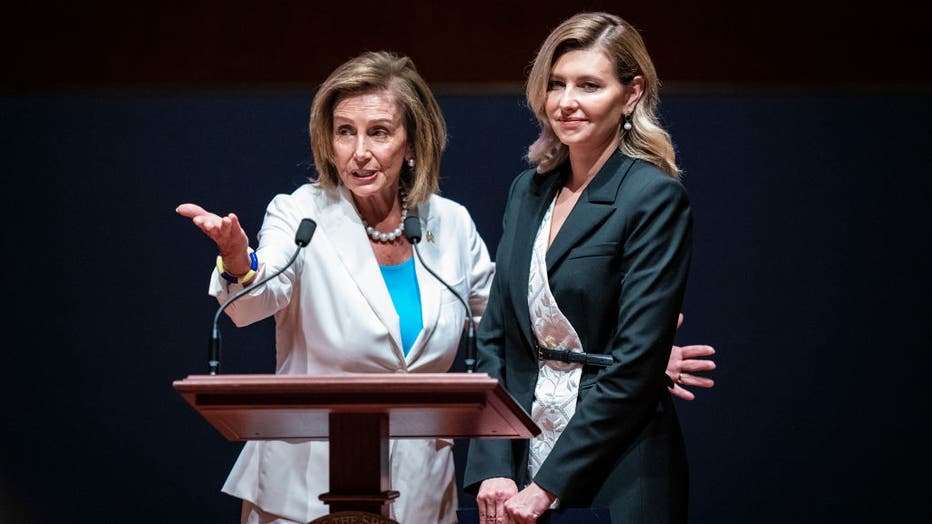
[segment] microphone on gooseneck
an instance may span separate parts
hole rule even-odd
[[[464,362],[467,374],[475,371],[477,350],[476,347],[476,326],[470,308],[464,299],[446,282],[429,267],[424,262],[419,252],[418,247],[421,237],[421,228],[418,216],[409,216],[405,218],[403,225],[405,236],[412,245],[417,256],[424,268],[456,296],[463,305],[466,311],[466,320],[464,326],[466,333],[466,345],[464,357]]]
[[[295,242],[298,247],[285,265],[270,275],[248,287],[244,288],[226,300],[218,309],[213,318],[208,349],[208,374],[213,375],[218,375],[220,366],[220,336],[218,326],[220,315],[231,303],[277,276],[293,264],[302,248],[306,247],[310,242],[316,229],[316,222],[309,218],[305,218],[300,222],[295,235]]]

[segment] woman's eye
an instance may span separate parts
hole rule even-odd
[[[389,133],[387,129],[381,128],[376,128],[371,131],[370,132],[370,136],[379,137],[385,137],[389,136]]]
[[[564,87],[563,81],[551,80],[548,83],[548,90],[550,91],[554,90],[561,89]]]
[[[350,136],[354,133],[353,132],[351,128],[344,126],[342,126],[337,129],[337,133],[336,134],[340,136]]]
[[[592,82],[585,82],[580,86],[586,91],[594,91],[599,89],[600,85],[596,83]]]

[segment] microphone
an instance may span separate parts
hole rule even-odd
[[[424,263],[418,249],[418,244],[421,239],[421,228],[418,216],[409,216],[405,218],[403,225],[405,236],[412,245],[417,256],[424,268],[456,296],[463,305],[466,311],[466,320],[464,326],[466,333],[466,345],[464,355],[464,362],[467,374],[475,371],[477,350],[476,345],[476,326],[470,308],[464,299],[446,282]]]
[[[218,326],[220,315],[231,303],[277,276],[290,266],[296,259],[301,249],[307,246],[310,242],[316,229],[316,222],[309,218],[305,218],[300,222],[295,235],[295,242],[298,247],[285,265],[270,275],[229,297],[218,309],[213,318],[208,348],[208,374],[217,376],[220,366],[220,336]]]

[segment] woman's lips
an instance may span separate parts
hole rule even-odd
[[[558,122],[562,127],[569,128],[577,128],[584,124],[585,120],[581,119],[559,119]]]

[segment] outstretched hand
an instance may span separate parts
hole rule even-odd
[[[682,386],[709,388],[714,387],[714,380],[697,374],[697,373],[716,369],[715,361],[698,357],[707,357],[715,354],[714,348],[707,345],[691,345],[682,347],[674,345],[671,349],[671,355],[666,372],[675,384],[670,390],[673,395],[685,400],[693,400],[696,395]],[[680,328],[685,318],[681,312],[678,317],[676,328]]]
[[[216,244],[223,259],[224,266],[230,274],[245,274],[249,269],[250,262],[247,250],[248,246],[248,237],[235,214],[231,213],[223,217],[207,211],[198,205],[191,203],[183,203],[176,208],[177,213],[188,218]]]

